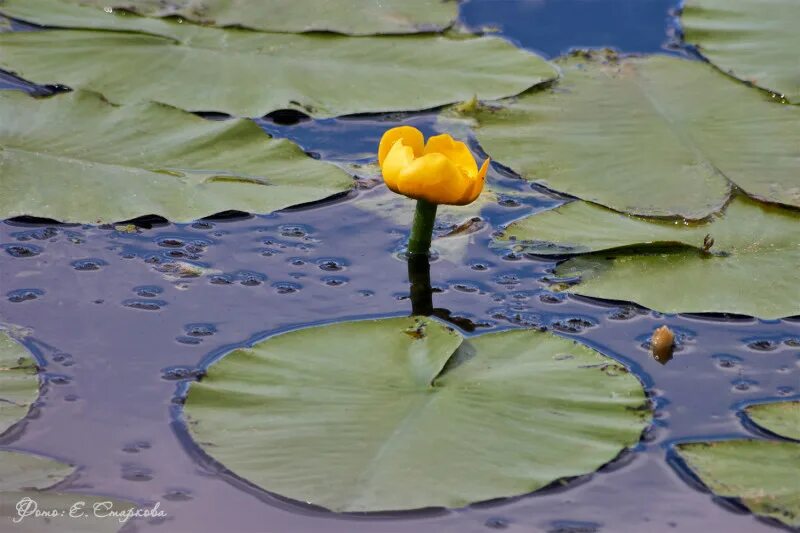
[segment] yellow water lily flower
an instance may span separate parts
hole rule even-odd
[[[433,204],[466,205],[474,201],[481,193],[489,163],[488,157],[479,169],[475,160],[469,149],[463,142],[457,141],[447,134],[431,136],[425,144],[423,134],[417,129],[410,126],[400,126],[386,131],[382,137],[379,147],[379,162],[386,185],[394,192],[419,200],[424,200]]]

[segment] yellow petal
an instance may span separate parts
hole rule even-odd
[[[431,153],[415,159],[400,172],[397,181],[398,192],[415,199],[423,199],[435,204],[457,204],[470,188],[472,180],[465,175],[451,160],[441,153]]]
[[[441,153],[451,160],[455,165],[463,170],[468,177],[475,177],[478,172],[478,168],[474,158],[471,152],[465,143],[454,140],[448,133],[430,137],[424,149],[424,154],[437,153]]]
[[[387,130],[382,137],[379,145],[378,156],[379,164],[382,168],[385,159],[388,155],[391,149],[398,140],[402,140],[403,144],[412,148],[414,156],[419,157],[423,155],[424,143],[424,138],[422,133],[416,128],[409,126],[401,126]]]
[[[471,203],[476,200],[482,191],[485,183],[485,176],[487,172],[490,160],[487,158],[482,165],[475,178],[471,180],[470,187],[464,195],[458,200],[460,201],[453,205],[466,205]]]
[[[400,192],[397,185],[398,178],[401,172],[409,166],[415,159],[412,147],[405,145],[401,139],[398,139],[390,148],[383,161],[382,168],[382,174],[385,182],[388,188],[395,192]]]

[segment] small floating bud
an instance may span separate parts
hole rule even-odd
[[[665,364],[672,359],[673,355],[674,341],[674,333],[666,326],[660,326],[653,334],[651,340],[651,350],[653,358],[657,360],[660,364]]]

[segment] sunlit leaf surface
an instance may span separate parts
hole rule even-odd
[[[800,284],[800,213],[795,210],[766,205],[740,196],[733,200],[722,214],[705,223],[649,219],[624,215],[586,202],[574,202],[514,223],[505,232],[502,239],[517,239],[520,249],[539,255],[584,254],[570,259],[558,267],[555,275],[567,278],[580,277],[580,283],[567,288],[569,292],[608,299],[632,301],[661,312],[726,312],[769,318],[778,318],[800,314],[797,288]],[[705,251],[707,234],[714,243]]]
[[[795,0],[685,0],[681,16],[685,42],[697,47],[702,54],[723,71],[743,80],[780,94],[796,104],[800,103],[800,62],[798,58],[800,47],[800,3]]]
[[[160,104],[111,105],[98,95],[84,91],[62,94],[46,99],[35,99],[17,91],[1,91],[0,99],[0,217],[29,215],[71,222],[114,222],[150,214],[159,215],[175,221],[187,221],[229,210],[265,213],[293,205],[321,199],[352,188],[352,178],[335,166],[312,159],[293,143],[284,139],[271,139],[254,123],[246,120],[212,121]]]
[[[550,89],[529,92],[497,109],[478,108],[476,136],[488,155],[525,177],[562,192],[624,212],[648,216],[680,216],[690,219],[700,219],[720,210],[729,198],[731,184],[737,185],[749,195],[767,201],[800,208],[800,107],[778,104],[762,92],[743,85],[704,63],[663,56],[621,59],[597,54],[574,55],[559,62],[564,77]]]
[[[212,457],[237,474],[271,492],[338,511],[371,511],[409,509],[434,506],[459,507],[477,501],[532,492],[558,479],[590,473],[639,440],[649,412],[641,384],[620,365],[581,344],[542,331],[515,331],[465,338],[437,321],[413,317],[341,323],[299,330],[266,339],[251,348],[234,351],[212,366],[204,380],[191,385],[185,409],[193,437]]]
[[[54,83],[96,91],[115,104],[152,100],[190,111],[215,111],[243,117],[258,117],[279,109],[294,109],[319,118],[358,113],[426,109],[472,98],[495,99],[513,95],[557,76],[555,68],[535,54],[519,49],[497,37],[425,35],[361,37],[357,38],[325,33],[301,34],[264,33],[237,29],[221,29],[163,19],[128,16],[112,17],[94,8],[69,4],[55,0],[8,0],[0,6],[0,12],[32,22],[57,27],[94,28],[98,30],[57,30],[0,34],[0,66],[36,83]]]

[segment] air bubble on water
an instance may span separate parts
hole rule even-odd
[[[772,351],[778,348],[778,343],[775,341],[767,339],[763,339],[750,342],[747,345],[748,348],[755,351]]]
[[[272,286],[278,294],[288,294],[295,293],[302,289],[300,284],[289,282],[275,282]]]
[[[20,289],[11,291],[6,294],[8,301],[15,303],[19,303],[27,301],[34,300],[44,295],[44,291],[39,289],[32,288],[28,289]]]
[[[78,271],[95,271],[100,270],[101,267],[108,265],[108,263],[102,259],[92,258],[74,260],[71,264],[74,269]]]
[[[152,311],[158,311],[163,307],[167,305],[167,302],[162,300],[147,300],[129,299],[122,302],[122,305],[126,307],[139,310]]]
[[[4,244],[0,245],[10,256],[17,258],[28,258],[38,256],[41,252],[41,248],[32,245]]]
[[[193,337],[200,337],[211,336],[217,332],[216,328],[213,324],[207,323],[195,323],[191,324],[188,324],[183,327],[187,335]]]
[[[146,286],[138,286],[133,288],[133,291],[139,296],[143,298],[151,298],[155,297],[163,292],[163,289],[157,286],[148,285]]]
[[[323,258],[316,261],[318,266],[321,270],[330,272],[343,270],[347,264],[343,259],[335,258]]]

